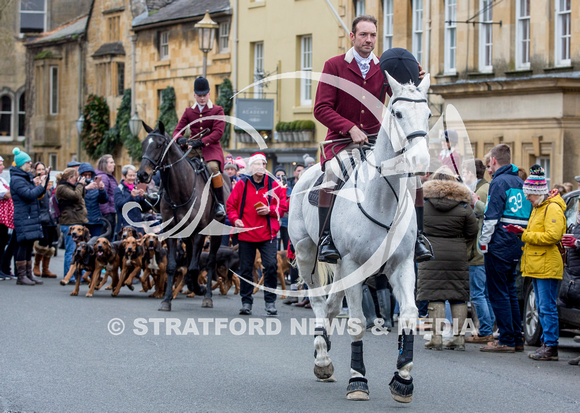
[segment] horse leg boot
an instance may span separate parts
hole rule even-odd
[[[454,350],[465,351],[465,332],[463,329],[467,316],[467,303],[462,303],[460,304],[455,304],[451,305],[451,311],[453,323],[453,329],[454,335],[453,339],[445,343],[444,348]]]
[[[417,224],[417,236],[415,246],[415,254],[414,261],[418,263],[421,262],[428,261],[434,258],[432,247],[430,243],[423,233],[424,198],[423,197],[423,188],[417,188],[415,204]]]
[[[330,223],[332,211],[332,207],[334,203],[335,194],[333,192],[335,188],[324,188],[320,190],[318,203],[319,223],[319,245],[318,260],[321,262],[326,262],[332,264],[336,264],[340,256],[333,242],[330,231]]]
[[[57,275],[51,272],[49,268],[50,260],[51,262],[51,258],[54,254],[55,250],[54,246],[48,249],[48,250],[45,254],[42,259],[42,271],[41,276],[44,278],[55,278],[58,276]]]
[[[392,398],[396,401],[402,403],[410,403],[412,400],[414,387],[412,378],[410,372],[413,366],[413,352],[414,336],[412,331],[403,331],[398,337],[398,343],[399,355],[397,361],[397,369],[389,385]]]
[[[372,295],[367,285],[363,285],[362,290],[362,306],[364,315],[366,319],[366,329],[373,327],[375,325],[376,315],[375,307]]]
[[[351,342],[351,377],[347,389],[347,400],[369,400],[368,380],[365,378],[366,372],[363,359],[363,344],[362,340]]]
[[[222,175],[218,173],[211,178],[212,182],[212,191],[214,195],[216,202],[215,216],[216,220],[220,220],[225,217],[226,213],[224,205],[223,184],[223,180]]]
[[[432,336],[430,341],[425,344],[425,348],[428,349],[442,350],[442,332],[440,327],[441,323],[445,317],[445,302],[437,302],[431,301],[428,306],[429,316],[431,320],[432,324]]]

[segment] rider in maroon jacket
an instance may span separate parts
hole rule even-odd
[[[377,32],[377,20],[372,16],[360,16],[354,19],[350,36],[353,46],[346,54],[330,58],[324,65],[323,74],[333,76],[322,80],[331,81],[331,84],[320,81],[317,90],[314,111],[315,118],[328,128],[326,141],[350,137],[353,142],[340,144],[327,144],[321,161],[325,175],[325,181],[336,184],[340,178],[338,161],[331,162],[337,155],[341,158],[359,145],[368,141],[367,136],[377,134],[380,129],[383,104],[387,93],[392,94],[383,72],[387,70],[399,83],[407,83],[412,79],[417,85],[424,74],[411,53],[403,49],[390,49],[384,53],[380,60],[373,54]],[[335,196],[334,187],[320,189],[318,208],[319,212],[320,240],[318,260],[323,262],[336,263],[340,255],[333,243],[330,231],[330,218]],[[432,258],[431,250],[423,243],[422,228],[423,204],[422,187],[417,192],[416,202],[418,226],[419,231],[415,248],[415,262],[424,261]],[[359,86],[353,90],[353,85]],[[327,162],[332,166],[327,168]],[[354,92],[354,96],[347,92]]]
[[[186,139],[182,136],[183,130],[189,124],[192,136],[207,128],[210,129],[210,133],[200,139],[191,141],[192,148],[201,148],[203,158],[211,171],[212,175],[212,186],[214,194],[217,200],[216,215],[217,220],[223,218],[225,215],[222,172],[224,164],[224,157],[220,142],[225,129],[225,121],[224,112],[222,107],[214,104],[209,98],[210,87],[208,81],[203,77],[198,77],[194,83],[194,94],[196,102],[192,107],[186,109],[177,126],[174,131],[173,136],[183,148],[186,144]],[[208,117],[215,117],[217,116],[222,118],[205,119]]]

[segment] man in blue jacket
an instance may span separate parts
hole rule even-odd
[[[511,151],[509,145],[501,144],[494,147],[490,152],[490,169],[493,175],[493,179],[489,186],[488,198],[479,245],[484,258],[490,302],[493,309],[500,334],[499,341],[493,341],[479,349],[485,352],[495,352],[512,353],[516,351],[524,351],[522,332],[521,318],[515,285],[516,267],[522,253],[523,243],[515,233],[508,231],[507,226],[515,224],[526,228],[531,211],[531,205],[523,193],[523,182],[518,175],[518,168],[511,163]]]

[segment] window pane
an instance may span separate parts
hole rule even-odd
[[[25,110],[25,96],[23,92],[19,100],[19,110],[20,112],[24,112]]]
[[[44,8],[45,0],[22,0],[20,10],[23,11],[42,11],[46,10]]]
[[[11,106],[12,106],[10,97],[6,96],[3,96],[1,102],[1,111],[4,112],[11,112],[12,110]]]
[[[125,73],[124,72],[125,68],[124,67],[124,63],[117,63],[117,81],[118,95],[122,95],[124,92],[124,77]]]
[[[21,32],[25,33],[28,32],[40,32],[44,31],[44,14],[21,14]]]
[[[50,113],[53,114],[57,114],[58,112],[58,68],[52,66],[51,71],[51,108]]]

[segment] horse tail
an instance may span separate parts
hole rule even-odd
[[[330,264],[325,262],[321,262],[317,261],[317,269],[319,280],[320,286],[325,286],[329,284],[333,281],[334,274],[336,266],[335,264]]]

